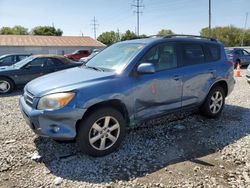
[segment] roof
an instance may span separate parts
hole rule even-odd
[[[0,35],[0,46],[18,46],[47,47],[81,47],[79,46],[85,47],[83,46],[92,47],[104,47],[106,46],[102,43],[90,37],[84,36],[44,36],[24,35]]]

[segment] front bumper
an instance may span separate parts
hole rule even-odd
[[[76,136],[76,124],[78,120],[82,119],[83,115],[86,111],[86,109],[80,109],[72,107],[63,107],[65,108],[59,110],[51,111],[38,110],[31,107],[27,104],[26,103],[23,96],[21,96],[19,100],[19,103],[20,109],[26,122],[35,133],[40,136],[45,137],[49,137],[54,139],[63,140],[71,140],[75,138]]]

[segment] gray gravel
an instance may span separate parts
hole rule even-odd
[[[0,97],[0,124],[1,128],[0,135],[0,187],[250,187],[250,108],[250,86],[243,77],[238,79],[234,92],[227,98],[225,108],[220,118],[216,119],[207,119],[195,112],[166,117],[151,121],[134,130],[129,130],[125,140],[119,150],[105,157],[95,158],[81,154],[75,143],[58,143],[49,139],[37,137],[26,125],[18,109],[18,99],[20,95],[20,91],[13,94]]]

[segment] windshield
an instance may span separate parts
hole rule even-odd
[[[9,55],[2,55],[1,57],[0,55],[0,59],[2,59],[8,56]]]
[[[18,68],[22,67],[34,59],[36,58],[32,56],[30,56],[20,61],[13,65],[16,67],[20,67]]]
[[[86,65],[86,66],[99,68],[102,69],[110,70],[119,72],[123,70],[127,64],[131,63],[130,62],[135,56],[142,48],[145,44],[131,43],[117,43],[107,48],[91,59]]]

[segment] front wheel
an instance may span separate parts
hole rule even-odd
[[[88,117],[84,118],[80,123],[76,140],[81,150],[85,153],[92,156],[103,156],[108,154],[114,151],[118,148],[122,141],[125,135],[125,120],[120,112],[112,108],[101,108],[89,114]]]
[[[203,104],[200,108],[201,113],[206,116],[212,118],[214,118],[220,115],[224,106],[225,100],[225,92],[223,88],[219,86],[215,86],[217,87],[212,88],[207,97],[204,103]]]

